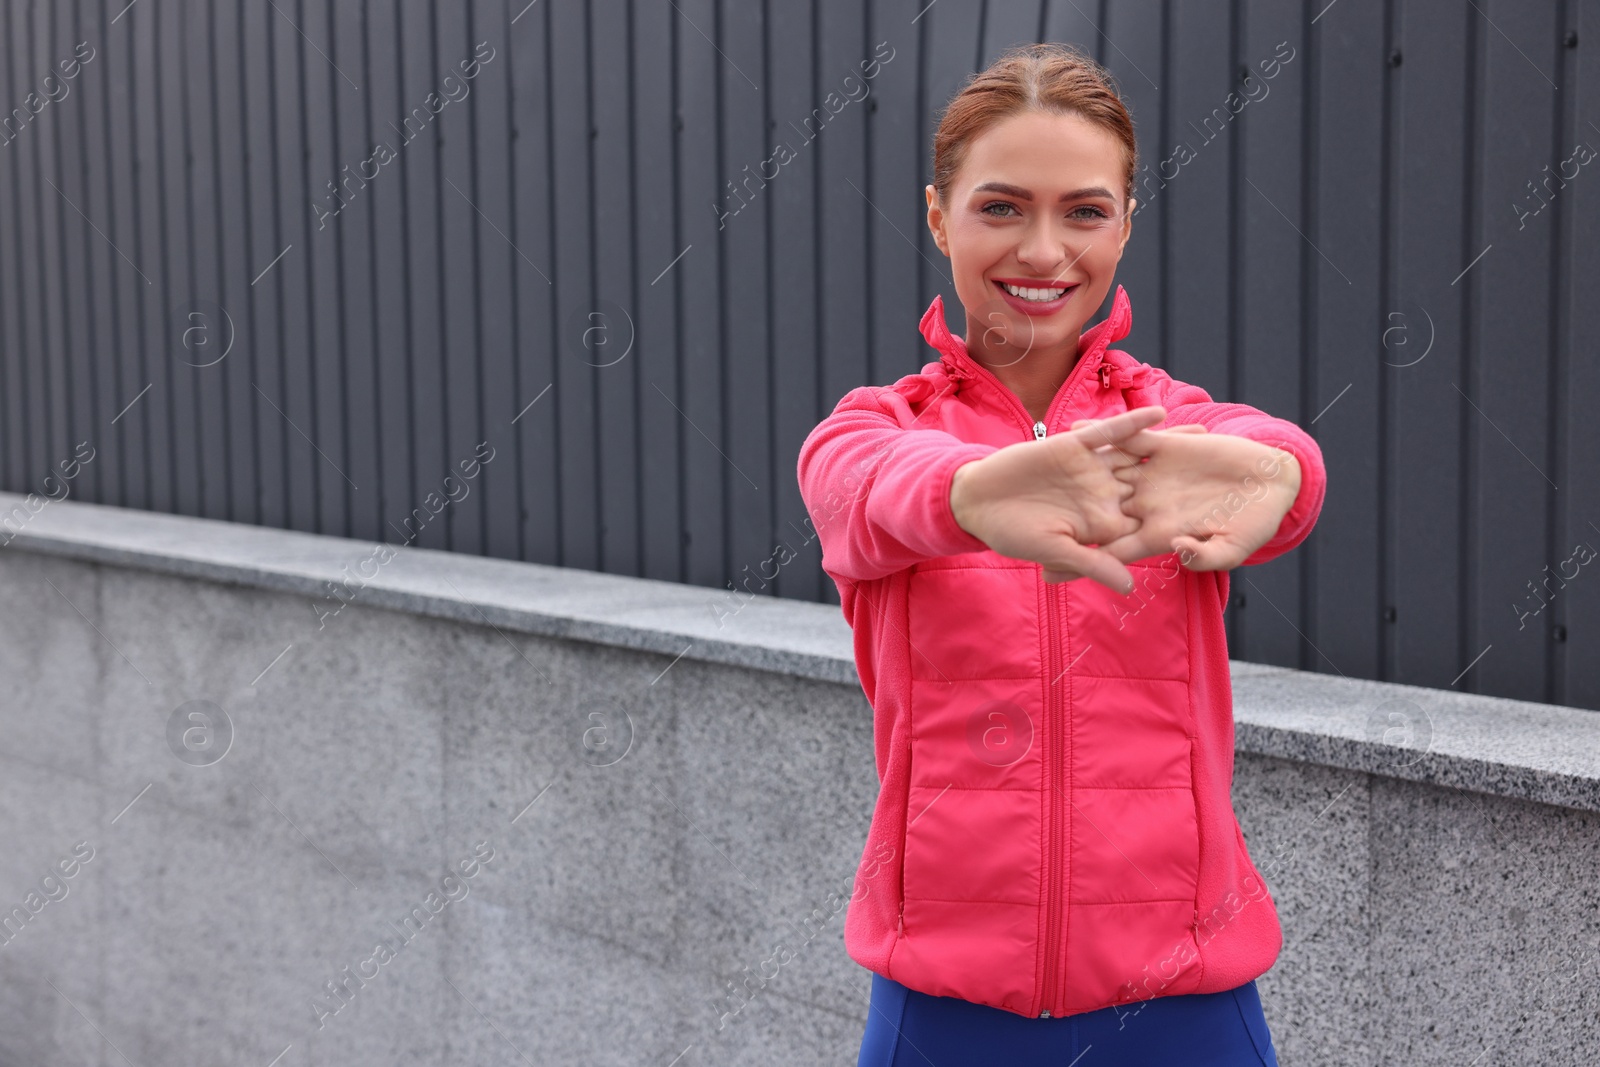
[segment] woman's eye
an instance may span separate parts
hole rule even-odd
[[[1076,219],[1086,221],[1104,220],[1111,216],[1098,206],[1085,204],[1074,209],[1069,215]],[[1086,211],[1091,214],[1085,215],[1077,214]]]
[[[980,209],[982,213],[990,214],[994,217],[1008,217],[1003,214],[996,214],[992,209],[997,208],[1014,209],[1013,205],[1007,202],[993,202]]]

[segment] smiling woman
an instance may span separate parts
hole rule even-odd
[[[937,1047],[939,1065],[1072,1063],[1089,1044],[1110,1044],[1119,1065],[1274,1066],[1276,1057],[1254,982],[1274,961],[1283,943],[1274,902],[1251,861],[1231,805],[1233,717],[1224,616],[1230,568],[1275,559],[1309,535],[1326,490],[1319,448],[1300,427],[1244,404],[1223,403],[1110,345],[1130,331],[1130,301],[1120,285],[1106,320],[1085,328],[1109,292],[1130,231],[1137,155],[1132,122],[1104,70],[1073,47],[1043,44],[1013,50],[972,78],[945,110],[934,144],[934,181],[924,189],[929,230],[947,258],[966,318],[965,341],[952,334],[936,296],[920,326],[939,359],[891,384],[853,389],[804,440],[797,465],[801,491],[853,632],[858,673],[872,708],[880,788],[845,924],[846,951],[874,975],[859,1067],[886,1067]]]
[[[972,356],[995,372],[1038,421],[1073,362],[1082,328],[1104,301],[1131,231],[1132,177],[1138,162],[1133,128],[1125,110],[1104,107],[1082,69],[1064,69],[1050,91],[1082,101],[1080,111],[1040,107],[1040,84],[1024,82],[1013,89],[1016,110],[977,128],[974,123],[1003,91],[993,87],[952,102],[935,141],[935,178],[925,191],[929,227],[940,250],[951,259],[956,291],[968,312],[967,347]]]

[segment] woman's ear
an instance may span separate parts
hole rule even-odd
[[[928,206],[927,215],[927,224],[938,248],[948,258],[949,254],[944,235],[944,215],[938,203],[936,188],[933,184],[928,184],[925,189],[925,198]]]

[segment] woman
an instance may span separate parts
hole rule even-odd
[[[1299,427],[1243,404],[1224,404],[1109,345],[1127,334],[1132,312],[1120,285],[1107,320],[1082,331],[1106,295],[1130,232],[1137,150],[1131,121],[1105,70],[1069,46],[1016,48],[970,81],[945,109],[935,140],[927,220],[966,312],[966,339],[952,335],[937,296],[920,324],[938,359],[889,386],[854,388],[808,436],[799,454],[798,480],[854,636],[858,672],[873,710],[880,791],[844,929],[850,957],[874,972],[861,1067],[915,1064],[1277,1064],[1254,981],[1273,964],[1283,941],[1273,901],[1249,857],[1231,803],[1233,724],[1224,619],[1229,568],[1272,560],[1306,538],[1320,510],[1326,482],[1319,448]]]

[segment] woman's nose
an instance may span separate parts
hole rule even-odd
[[[1038,225],[1029,230],[1018,250],[1018,259],[1042,276],[1055,277],[1069,269],[1087,250],[1087,244],[1082,242],[1083,248],[1074,248],[1073,234],[1047,225]]]

